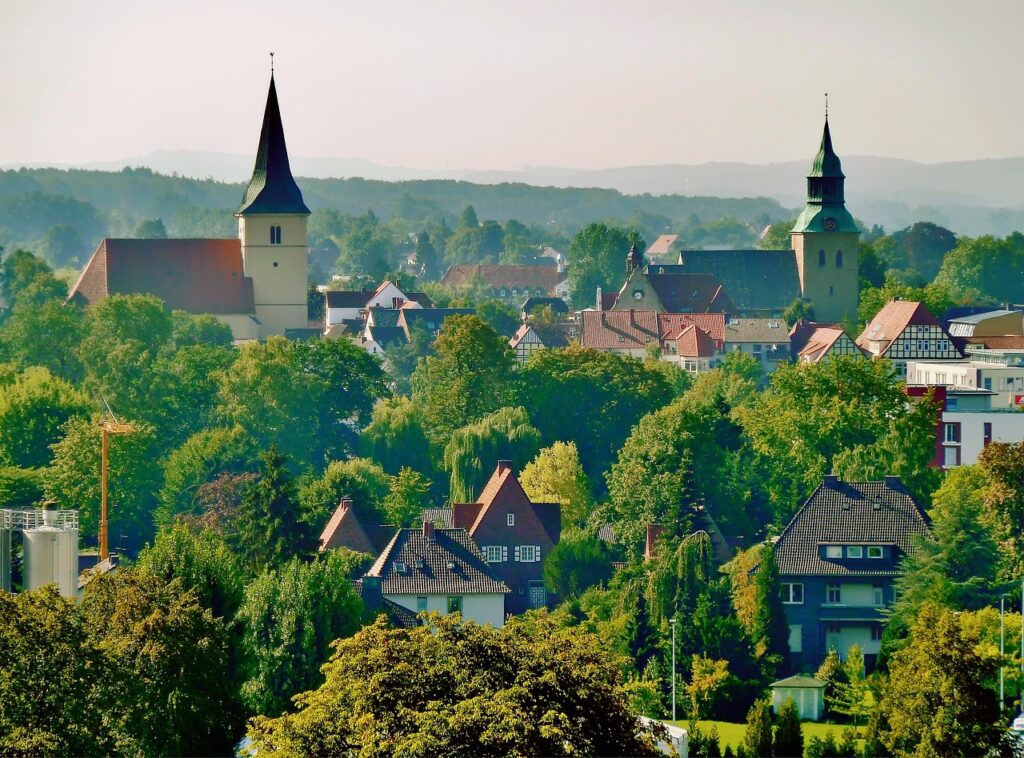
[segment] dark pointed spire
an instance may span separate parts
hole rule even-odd
[[[627,266],[627,274],[643,266],[643,256],[638,247],[635,241],[634,241],[631,246],[626,258]]]
[[[807,176],[807,197],[805,209],[797,220],[792,232],[821,231],[859,231],[853,218],[845,208],[845,177],[842,171],[841,161],[834,151],[827,114],[826,116],[820,147],[814,159],[810,172]]]
[[[807,177],[823,177],[844,178],[841,166],[841,161],[834,151],[831,138],[828,120],[826,116],[821,145],[812,165],[811,173]]]
[[[235,215],[268,214],[311,214],[303,200],[301,192],[291,173],[287,152],[273,73],[272,73],[258,149],[254,169],[242,203]]]

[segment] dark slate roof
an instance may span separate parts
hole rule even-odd
[[[299,340],[318,339],[322,337],[323,330],[318,328],[304,327],[299,328],[286,328],[284,334],[284,338],[291,340]]]
[[[550,307],[553,313],[557,313],[564,314],[568,313],[568,306],[562,298],[558,297],[553,297],[531,296],[524,301],[521,307],[521,311],[528,313],[536,308]]]
[[[474,315],[477,311],[473,308],[408,308],[402,310],[398,323],[408,329],[412,327],[414,323],[419,323],[427,330],[431,332],[439,331],[445,319],[452,315]]]
[[[504,593],[510,592],[509,588],[496,578],[477,547],[465,529],[435,529],[433,539],[425,537],[422,529],[400,529],[382,552],[366,575],[381,577],[381,590],[384,595],[403,594],[450,594],[454,595]],[[396,563],[404,563],[405,572],[396,571]],[[417,567],[416,560],[422,560],[422,567]],[[454,563],[454,568],[448,568],[449,561]]]
[[[405,331],[399,327],[390,327],[379,326],[375,327],[368,327],[367,331],[369,338],[382,347],[386,347],[396,345],[405,345],[408,341]]]
[[[310,211],[303,201],[301,192],[292,175],[290,168],[274,79],[272,74],[254,170],[241,205],[237,211],[236,215],[267,214],[296,214],[309,215]]]
[[[335,290],[329,290],[325,292],[326,304],[327,308],[361,308],[365,307],[370,298],[373,296],[374,292],[366,289],[357,291]]]
[[[843,482],[834,477],[826,477],[784,530],[775,546],[775,558],[780,575],[841,576],[895,576],[898,572],[897,561],[865,559],[826,559],[821,556],[820,545],[828,544],[895,545],[902,557],[914,552],[913,537],[929,535],[930,528],[927,517],[897,477],[888,477],[882,482]]]
[[[715,276],[724,288],[733,305],[739,310],[764,310],[781,311],[788,307],[801,293],[795,254],[792,250],[685,250],[680,253],[680,264],[673,266],[651,265],[650,271],[660,273],[703,273]]]
[[[674,313],[733,313],[736,309],[718,278],[714,274],[685,272],[660,273],[658,265],[650,265],[648,269],[648,280],[667,312]]]
[[[413,611],[386,598],[382,598],[382,605],[389,619],[396,628],[414,628],[420,625],[417,614]]]
[[[844,178],[840,160],[833,148],[827,117],[824,126],[821,145],[813,161],[809,177],[821,177]]]
[[[106,239],[102,240],[71,291],[68,299],[82,306],[94,303],[109,295],[120,294],[152,294],[163,300],[168,308],[195,313],[226,314],[254,314],[253,283],[244,273],[241,245],[238,239]]]
[[[372,319],[374,327],[397,327],[401,310],[397,309],[372,308],[368,310],[367,317],[368,321]]]

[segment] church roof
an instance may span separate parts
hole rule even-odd
[[[152,294],[163,300],[168,308],[194,313],[227,314],[251,314],[255,313],[252,278],[244,275],[240,241],[236,239],[108,239],[102,240],[71,291],[69,298],[72,302],[85,306],[113,294]]]
[[[720,281],[737,311],[782,311],[801,295],[800,285],[795,256],[793,250],[686,250],[681,252],[679,266],[651,266],[652,271],[664,269],[664,273],[701,273],[713,275]]]
[[[826,117],[820,148],[812,164],[812,168],[809,177],[823,177],[844,178],[841,166],[841,161],[834,151],[832,143],[828,121]]]
[[[310,211],[303,201],[302,194],[292,175],[290,168],[274,79],[272,74],[254,170],[241,205],[235,215],[268,214],[296,214],[309,215]]]

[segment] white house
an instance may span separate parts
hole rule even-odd
[[[945,408],[942,413],[941,440],[942,450],[941,467],[948,469],[963,465],[975,464],[984,448],[992,442],[1017,443],[1024,441],[1024,414],[1013,408],[992,408],[995,392],[974,388],[953,388],[947,390]]]

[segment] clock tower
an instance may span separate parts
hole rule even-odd
[[[807,198],[805,207],[791,232],[791,241],[795,256],[803,299],[813,304],[816,322],[840,322],[846,320],[856,320],[858,303],[858,251],[860,231],[851,215],[845,208],[844,181],[840,160],[833,150],[827,115],[822,140],[807,180]]]

